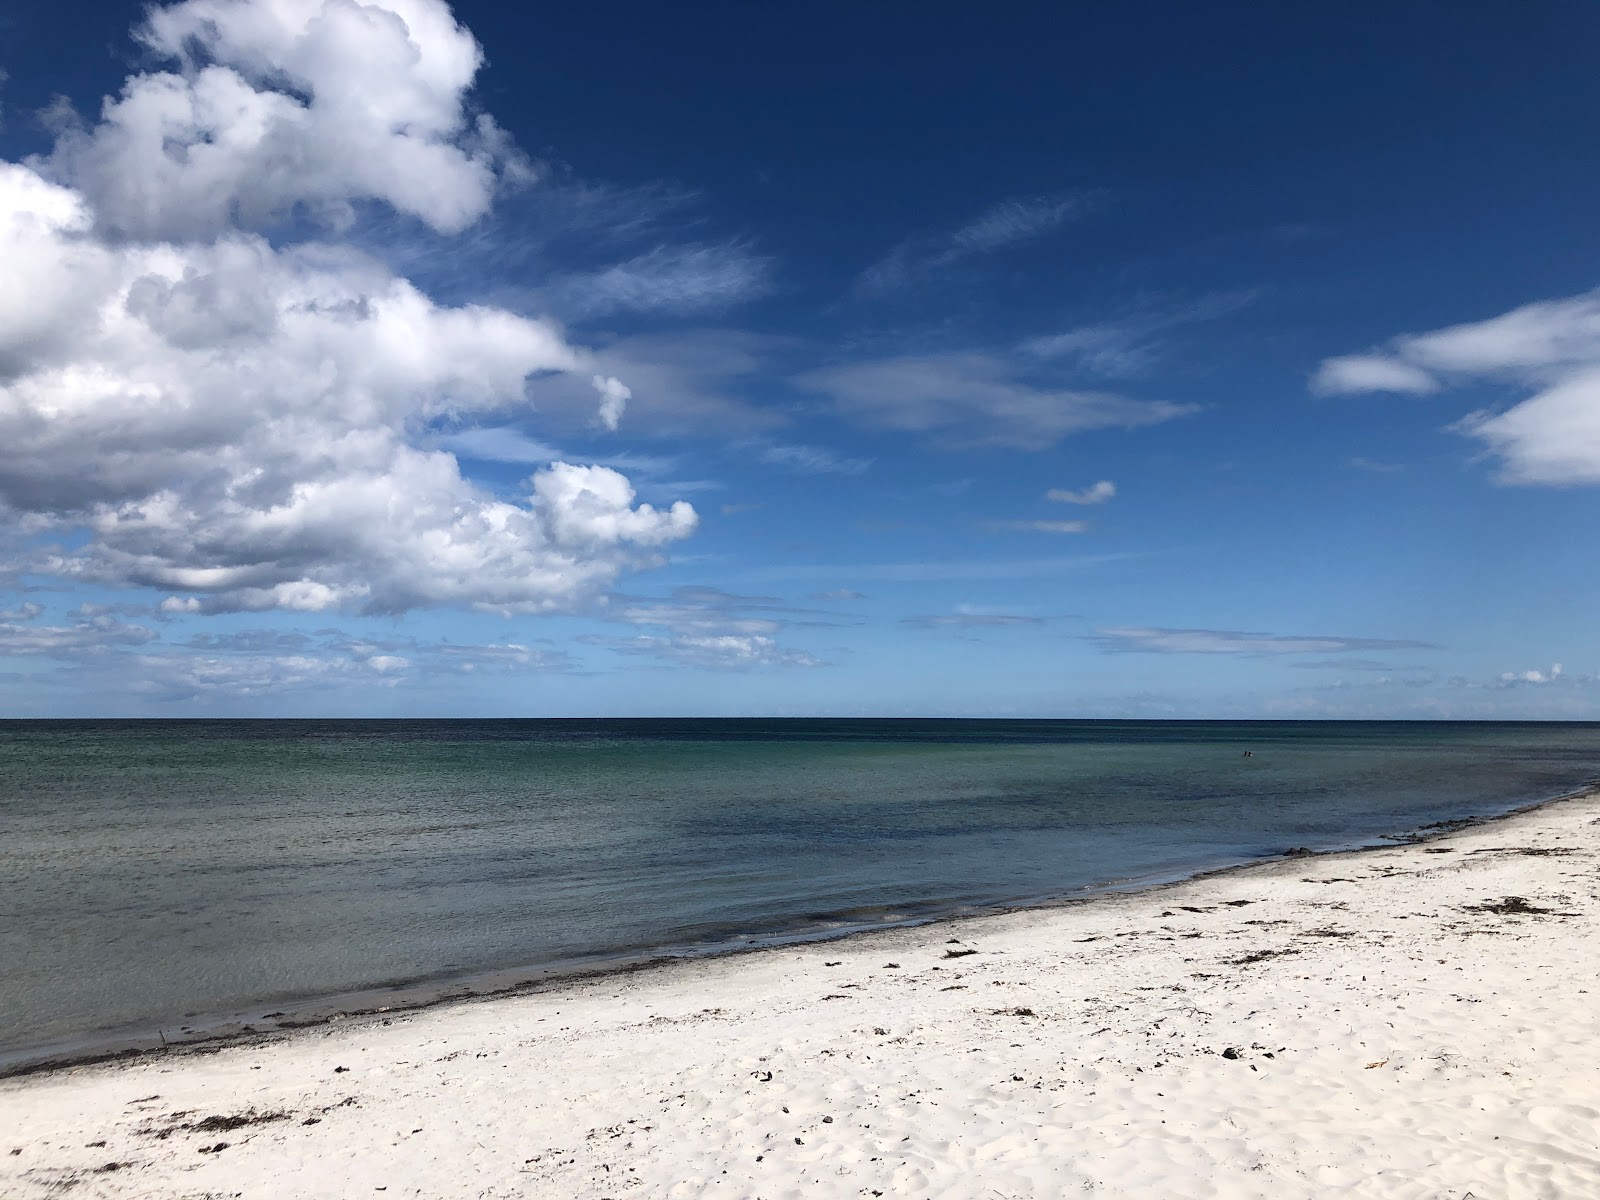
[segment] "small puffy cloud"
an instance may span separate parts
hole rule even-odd
[[[1033,532],[1055,534],[1077,534],[1086,532],[1090,526],[1088,522],[1080,520],[1020,519],[1016,520],[996,520],[983,522],[985,527],[996,532]]]
[[[958,228],[942,234],[908,239],[862,273],[857,281],[857,291],[869,295],[881,295],[909,287],[967,259],[1037,239],[1087,211],[1094,199],[1085,193],[1050,196],[1018,197],[1001,201]]]
[[[1079,505],[1095,505],[1107,502],[1116,495],[1117,490],[1113,481],[1101,480],[1085,488],[1077,490],[1052,488],[1047,491],[1046,498],[1051,501]]]
[[[31,602],[24,602],[16,608],[7,610],[0,610],[0,622],[32,621],[40,616],[45,611],[41,605]],[[85,612],[85,616],[94,615]]]
[[[1253,656],[1314,653],[1320,654],[1407,649],[1438,649],[1434,644],[1413,640],[1311,635],[1282,635],[1224,630],[1141,627],[1113,627],[1097,629],[1094,636],[1104,649],[1111,651],[1171,654],[1232,654]]]
[[[1479,439],[1500,459],[1499,481],[1512,484],[1556,485],[1600,483],[1600,292],[1529,304],[1490,319],[1394,338],[1381,352],[1325,361],[1312,383],[1322,391],[1398,390],[1423,391],[1459,384],[1503,381],[1533,394],[1501,412],[1477,411],[1453,424],[1454,431]]]
[[[1065,390],[1032,384],[1020,376],[1016,364],[978,352],[889,358],[818,370],[801,375],[796,382],[804,389],[830,397],[838,414],[854,422],[902,432],[934,436],[948,444],[1001,446],[1035,450],[1047,449],[1071,434],[1110,428],[1130,429],[1158,424],[1195,411],[1193,406],[1163,401],[1139,400],[1103,392]]]
[[[631,398],[631,390],[619,380],[614,377],[596,375],[592,377],[592,384],[601,397],[596,417],[597,422],[607,430],[615,432],[618,428],[628,400]]]

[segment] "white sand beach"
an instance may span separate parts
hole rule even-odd
[[[1284,859],[1152,891],[571,982],[534,993],[347,1020],[220,1048],[190,1049],[0,1081],[0,1195],[7,1197],[658,1197],[1413,1197],[1437,1200],[1600,1197],[1600,798],[1571,799],[1424,843],[1350,854]]]

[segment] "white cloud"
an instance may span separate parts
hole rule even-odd
[[[729,243],[662,246],[600,269],[572,274],[548,288],[549,301],[560,311],[579,317],[593,317],[622,312],[686,314],[714,311],[758,297],[769,290],[769,262],[738,241]]]
[[[653,657],[680,665],[720,670],[743,670],[768,667],[819,667],[827,664],[806,653],[778,646],[771,637],[759,635],[731,635],[677,635],[669,637],[644,636],[614,640],[606,644],[618,653]]]
[[[79,617],[66,626],[33,624],[39,613],[26,609],[18,620],[0,616],[0,656],[37,657],[80,662],[98,659],[156,640],[159,636],[155,630],[105,615]]]
[[[1528,684],[1540,685],[1555,683],[1563,678],[1563,669],[1561,663],[1555,663],[1547,671],[1532,669],[1519,672],[1506,672],[1499,675],[1498,683],[1505,685]]]
[[[1111,500],[1116,494],[1117,490],[1113,481],[1101,480],[1085,488],[1076,491],[1068,489],[1052,488],[1047,491],[1046,498],[1051,501],[1079,505],[1096,505]]]
[[[614,470],[555,462],[532,477],[516,503],[487,496],[463,477],[452,454],[413,443],[431,421],[527,410],[527,378],[551,372],[590,375],[595,361],[547,324],[481,305],[442,307],[371,257],[328,243],[275,244],[230,223],[268,217],[291,206],[379,200],[450,230],[488,205],[496,157],[462,130],[461,103],[479,59],[476,45],[436,0],[361,6],[342,0],[270,4],[191,0],[150,13],[149,46],[180,58],[197,44],[210,66],[133,79],[99,126],[69,134],[38,167],[0,163],[0,256],[8,273],[0,304],[0,504],[32,530],[88,533],[28,567],[73,579],[171,592],[163,612],[361,607],[390,613],[425,604],[464,604],[504,612],[574,608],[626,572],[659,564],[664,547],[694,530],[697,516],[687,504],[635,506],[632,485]]]
[[[1093,198],[1087,195],[1070,194],[1053,196],[1020,197],[1003,200],[960,227],[943,234],[907,239],[862,273],[857,282],[857,289],[866,294],[881,294],[899,290],[966,259],[1035,239],[1086,212]]]
[[[1432,644],[1411,640],[1309,635],[1283,635],[1225,630],[1140,627],[1114,627],[1096,630],[1095,637],[1106,650],[1129,652],[1267,655],[1313,653],[1319,654],[1398,649],[1438,649]]]
[[[1019,378],[1015,365],[977,352],[891,358],[814,371],[798,377],[799,386],[831,397],[840,414],[858,422],[905,432],[937,435],[948,442],[1043,450],[1072,434],[1106,428],[1134,428],[1156,424],[1196,411],[1193,406],[1161,401],[1143,401],[1103,392],[1062,390],[1032,385]]]
[[[1260,294],[1253,289],[1210,294],[1188,304],[1162,310],[1149,310],[1112,320],[1082,325],[1064,332],[1027,339],[1020,347],[1024,352],[1043,359],[1070,359],[1086,371],[1110,378],[1128,378],[1146,374],[1165,352],[1161,336],[1184,326],[1220,319],[1252,305]]]
[[[151,53],[178,63],[178,70],[132,75],[119,98],[106,100],[97,125],[66,130],[52,154],[37,163],[43,173],[77,187],[93,209],[98,228],[133,238],[197,240],[272,220],[296,209],[336,225],[349,223],[356,202],[378,200],[443,232],[460,231],[487,211],[500,174],[526,172],[491,119],[469,119],[464,100],[482,60],[481,49],[441,0],[275,0],[188,0],[151,10],[137,37]]]
[[[1312,391],[1320,396],[1366,392],[1391,392],[1421,395],[1439,391],[1440,384],[1426,371],[1416,366],[1375,355],[1354,355],[1327,359],[1321,364],[1311,382]]]
[[[1058,534],[1077,534],[1086,532],[1090,526],[1088,522],[1080,520],[1020,519],[1016,520],[996,520],[984,522],[985,526],[995,531],[1036,532]]]
[[[762,463],[783,468],[800,475],[820,475],[824,474],[859,475],[871,467],[873,460],[848,457],[817,446],[775,444],[762,447],[757,456]]]
[[[977,609],[967,605],[960,605],[954,613],[911,616],[902,619],[901,624],[923,628],[997,628],[1041,625],[1045,618],[1034,616]]]
[[[1575,373],[1503,413],[1473,413],[1454,427],[1485,442],[1503,460],[1499,478],[1504,482],[1520,484],[1600,484],[1600,363],[1594,368]]]
[[[712,587],[678,587],[668,600],[624,600],[608,609],[610,619],[635,626],[660,628],[664,633],[624,637],[589,636],[579,639],[589,644],[604,646],[622,654],[645,656],[685,665],[730,670],[786,666],[811,667],[826,665],[810,654],[780,645],[774,637],[797,617],[807,617],[805,611],[791,608],[777,597],[736,595]],[[806,621],[811,624],[832,622]]]
[[[1574,297],[1525,305],[1491,319],[1393,339],[1381,352],[1325,361],[1312,383],[1320,391],[1431,391],[1447,385],[1499,380],[1531,390],[1533,395],[1502,412],[1477,411],[1453,425],[1454,430],[1483,440],[1502,461],[1498,479],[1509,484],[1600,484],[1600,291]]]
[[[609,376],[593,375],[592,384],[601,397],[596,418],[598,423],[609,431],[616,432],[632,391],[617,378]]]

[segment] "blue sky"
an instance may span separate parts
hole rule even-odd
[[[860,4],[541,6],[419,0],[193,0],[161,6],[17,0],[0,19],[1,438],[0,710],[7,715],[903,715],[1600,718],[1593,534],[1600,503],[1599,9],[1580,3],[1297,6]]]

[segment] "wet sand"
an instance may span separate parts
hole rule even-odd
[[[387,1016],[363,1016],[224,1046],[202,1046],[0,1081],[0,1196],[339,1197],[873,1196],[1564,1197],[1600,1195],[1600,799],[1591,793],[1410,846],[1267,862],[1177,885],[1070,904],[561,983],[544,990]]]

